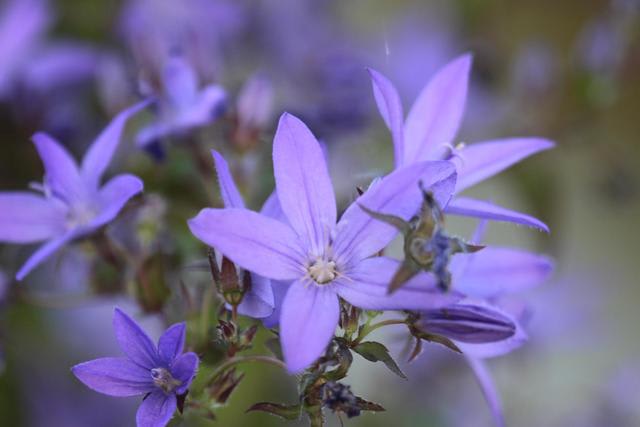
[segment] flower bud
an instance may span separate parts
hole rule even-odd
[[[439,334],[458,341],[468,343],[484,343],[504,340],[514,335],[516,331],[516,326],[513,321],[496,310],[484,306],[469,304],[455,304],[444,308],[425,311],[420,320],[420,328],[432,333]]]

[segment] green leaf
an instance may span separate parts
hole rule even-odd
[[[407,379],[404,373],[400,369],[397,364],[390,355],[388,349],[383,344],[376,342],[362,342],[352,349],[366,359],[373,362],[381,361],[393,372],[402,378]]]
[[[285,405],[276,403],[266,402],[260,402],[251,406],[246,412],[250,412],[257,411],[266,412],[277,416],[287,420],[295,420],[299,418],[301,411],[300,405]]]

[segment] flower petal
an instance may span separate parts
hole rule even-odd
[[[405,141],[405,154],[403,164],[410,164],[414,162],[426,160],[437,160],[434,156],[439,147],[446,144],[451,144],[459,128],[464,111],[466,101],[469,77],[472,59],[471,55],[465,54],[452,61],[440,70],[429,82],[422,91],[410,110],[406,120],[404,129]]]
[[[245,206],[242,198],[236,186],[226,161],[221,154],[214,150],[212,150],[212,155],[214,159],[220,189],[220,193],[224,203],[224,206],[228,208],[244,208]]]
[[[183,351],[185,341],[186,327],[186,322],[180,322],[169,327],[161,336],[158,341],[158,353],[162,361],[167,365],[171,365],[176,357],[178,357]]]
[[[174,391],[179,395],[184,393],[189,387],[197,371],[199,360],[198,356],[194,352],[190,352],[181,355],[176,359],[171,368],[171,375],[177,380],[181,381],[181,386]]]
[[[291,225],[305,243],[309,244],[314,255],[321,255],[329,243],[330,234],[336,223],[336,204],[334,192],[320,144],[304,123],[291,114],[285,113],[281,116],[274,140],[273,156],[276,187],[281,206]]]
[[[166,133],[178,132],[187,130],[191,128],[206,125],[219,117],[223,114],[226,100],[226,92],[218,85],[209,85],[200,92],[193,105],[179,112],[172,124],[167,127]]]
[[[266,216],[277,220],[281,222],[287,223],[286,216],[282,210],[276,191],[273,191],[264,203],[260,211],[260,213]]]
[[[469,356],[477,358],[488,358],[500,356],[508,353],[522,346],[528,339],[528,337],[520,323],[516,318],[509,313],[494,305],[485,304],[487,307],[499,313],[504,317],[510,320],[515,326],[515,333],[507,339],[493,342],[481,343],[471,343],[463,342],[453,339],[455,343],[463,353]]]
[[[460,192],[477,183],[495,175],[527,157],[539,152],[553,148],[555,144],[548,140],[540,138],[513,138],[509,139],[481,142],[472,144],[458,152],[459,161],[458,178],[456,192]]]
[[[194,218],[188,221],[189,227],[193,235],[210,246],[216,248],[235,263],[245,269],[272,279],[291,280],[299,277],[304,274],[302,268],[304,256],[298,238],[290,227],[266,216],[244,209],[229,208],[225,209],[209,209],[204,209]]]
[[[97,189],[101,177],[109,165],[121,139],[124,128],[128,120],[134,115],[149,105],[150,101],[146,100],[130,107],[119,113],[103,131],[99,135],[89,148],[83,159],[81,169],[83,177],[89,189]]]
[[[29,258],[16,274],[16,279],[20,281],[36,267],[63,246],[79,236],[81,234],[76,230],[72,230],[66,232],[63,234],[48,241],[39,247]]]
[[[396,168],[401,166],[404,160],[404,133],[403,129],[404,123],[404,116],[403,109],[400,97],[396,89],[390,80],[380,73],[372,69],[368,69],[372,82],[374,95],[378,109],[387,126],[391,132],[394,146],[394,159]]]
[[[40,132],[33,135],[32,139],[36,147],[45,169],[45,182],[53,194],[67,202],[71,202],[83,198],[86,194],[84,184],[81,179],[77,164],[68,151],[58,142],[50,136]]]
[[[274,307],[273,311],[271,315],[262,319],[261,319],[265,327],[270,328],[278,327],[280,319],[282,304],[288,290],[292,282],[275,281],[271,281],[272,286],[272,290],[274,297]]]
[[[422,194],[417,183],[421,180],[425,187],[432,190],[437,201],[443,206],[447,203],[455,187],[455,169],[450,162],[439,162],[421,162],[404,167],[393,172],[370,187],[367,191],[348,207],[338,223],[334,245],[336,257],[341,259],[345,264],[351,261],[355,262],[373,255],[382,249],[397,235],[398,231],[393,227],[372,217],[361,209],[359,204],[380,213],[395,215],[407,220],[417,213],[422,202]]]
[[[185,58],[179,55],[174,55],[169,57],[164,67],[162,76],[165,94],[170,103],[178,109],[188,108],[193,103],[197,93],[197,86],[198,86],[196,74],[193,68]]]
[[[270,280],[262,276],[255,274],[251,274],[251,289],[244,295],[241,303],[238,307],[238,313],[247,316],[260,319],[270,316],[274,310],[274,296]]]
[[[353,269],[345,273],[347,279],[339,280],[336,284],[336,288],[339,295],[353,305],[364,309],[375,310],[423,310],[450,305],[460,300],[462,296],[455,292],[444,293],[436,287],[436,280],[432,275],[422,272],[392,294],[388,294],[388,288],[394,273],[399,265],[399,261],[384,257],[374,257],[362,261]]]
[[[113,326],[117,341],[121,349],[132,361],[140,366],[149,370],[158,366],[159,362],[156,348],[149,336],[144,332],[136,322],[121,310],[115,307],[113,319]]]
[[[139,395],[152,391],[155,388],[149,371],[143,368],[124,357],[107,357],[93,360],[76,365],[70,369],[76,377],[88,387],[95,391],[108,395],[121,397]]]
[[[532,216],[504,208],[486,201],[462,197],[456,197],[449,202],[445,209],[446,213],[450,214],[466,216],[504,222],[510,222],[538,229],[542,231],[549,232],[548,226],[541,221]]]
[[[137,427],[165,427],[168,423],[176,410],[177,404],[177,400],[175,394],[166,394],[158,389],[145,398],[138,409],[136,416],[136,423]]]
[[[496,296],[507,293],[521,292],[538,285],[545,281],[552,273],[554,266],[552,259],[546,256],[519,249],[496,247],[488,247],[474,254],[460,254],[453,257],[450,268],[453,274],[453,281],[455,289],[472,297],[485,298]]]
[[[65,219],[64,210],[42,196],[27,192],[0,192],[0,241],[15,243],[32,243],[48,239],[63,232]]]
[[[283,301],[280,322],[280,331],[282,347],[287,369],[292,373],[298,373],[304,370],[322,355],[334,334],[339,318],[339,301],[335,292],[328,286],[321,286],[297,281],[291,285]]]
[[[88,228],[95,229],[112,221],[119,213],[127,202],[134,196],[143,190],[143,183],[137,176],[126,174],[115,176],[100,189],[98,194],[100,207],[100,213],[89,224]]]
[[[499,394],[488,370],[484,361],[473,357],[466,357],[467,361],[472,369],[477,382],[486,400],[497,427],[505,427],[505,423],[502,406]]]

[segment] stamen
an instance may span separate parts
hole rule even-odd
[[[182,382],[174,378],[168,370],[164,368],[155,368],[151,370],[151,375],[155,386],[161,389],[166,393],[171,393],[176,388],[182,384]]]
[[[325,284],[332,281],[337,277],[336,264],[333,260],[326,260],[322,258],[317,258],[308,268],[308,272],[310,277],[318,284]]]

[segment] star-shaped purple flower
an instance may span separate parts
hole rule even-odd
[[[500,139],[475,143],[465,146],[454,146],[454,138],[460,126],[465,106],[472,58],[468,53],[452,61],[441,69],[428,83],[417,98],[405,120],[401,100],[395,87],[385,76],[374,70],[369,70],[372,81],[374,94],[379,111],[392,135],[396,168],[427,160],[451,160],[456,163],[458,176],[455,190],[456,194],[498,173],[529,156],[538,152],[552,148],[554,143],[546,139],[534,137]],[[531,216],[501,207],[485,201],[462,197],[455,197],[445,207],[445,213],[512,222],[548,231],[548,227],[541,221]]]
[[[320,357],[335,332],[339,316],[339,296],[358,308],[379,310],[408,309],[420,310],[449,304],[460,299],[456,293],[443,294],[436,289],[434,279],[425,272],[396,292],[388,296],[386,289],[393,273],[398,268],[398,261],[383,257],[374,257],[397,235],[397,230],[389,225],[373,219],[360,208],[359,204],[408,219],[417,211],[422,199],[418,184],[420,180],[432,191],[439,203],[447,202],[455,186],[455,171],[451,162],[419,162],[396,171],[378,181],[346,209],[338,222],[335,196],[321,147],[309,129],[296,117],[286,113],[281,118],[274,140],[273,155],[276,192],[287,224],[243,208],[204,209],[188,223],[192,233],[205,243],[216,248],[241,267],[273,280],[291,282],[281,307],[280,333],[285,361],[290,372],[300,372]]]
[[[136,420],[138,427],[164,427],[169,421],[175,411],[177,404],[177,397],[186,393],[195,375],[199,361],[198,357],[194,352],[183,353],[186,327],[184,322],[172,325],[160,336],[157,347],[136,322],[116,307],[114,311],[113,324],[116,337],[120,347],[126,357],[105,357],[75,365],[72,369],[73,374],[88,387],[96,391],[107,395],[121,397],[146,395],[137,412]]]
[[[91,233],[113,220],[130,198],[142,191],[143,183],[138,177],[127,174],[118,175],[101,187],[100,180],[107,168],[119,143],[125,125],[128,119],[148,104],[143,102],[121,112],[97,138],[89,148],[80,166],[76,163],[66,149],[49,135],[42,133],[34,134],[33,140],[44,165],[45,175],[43,184],[36,185],[42,194],[31,192],[0,192],[0,241],[23,244],[46,241],[26,262],[16,275],[17,280],[22,280],[30,271],[64,245],[77,238]]]

